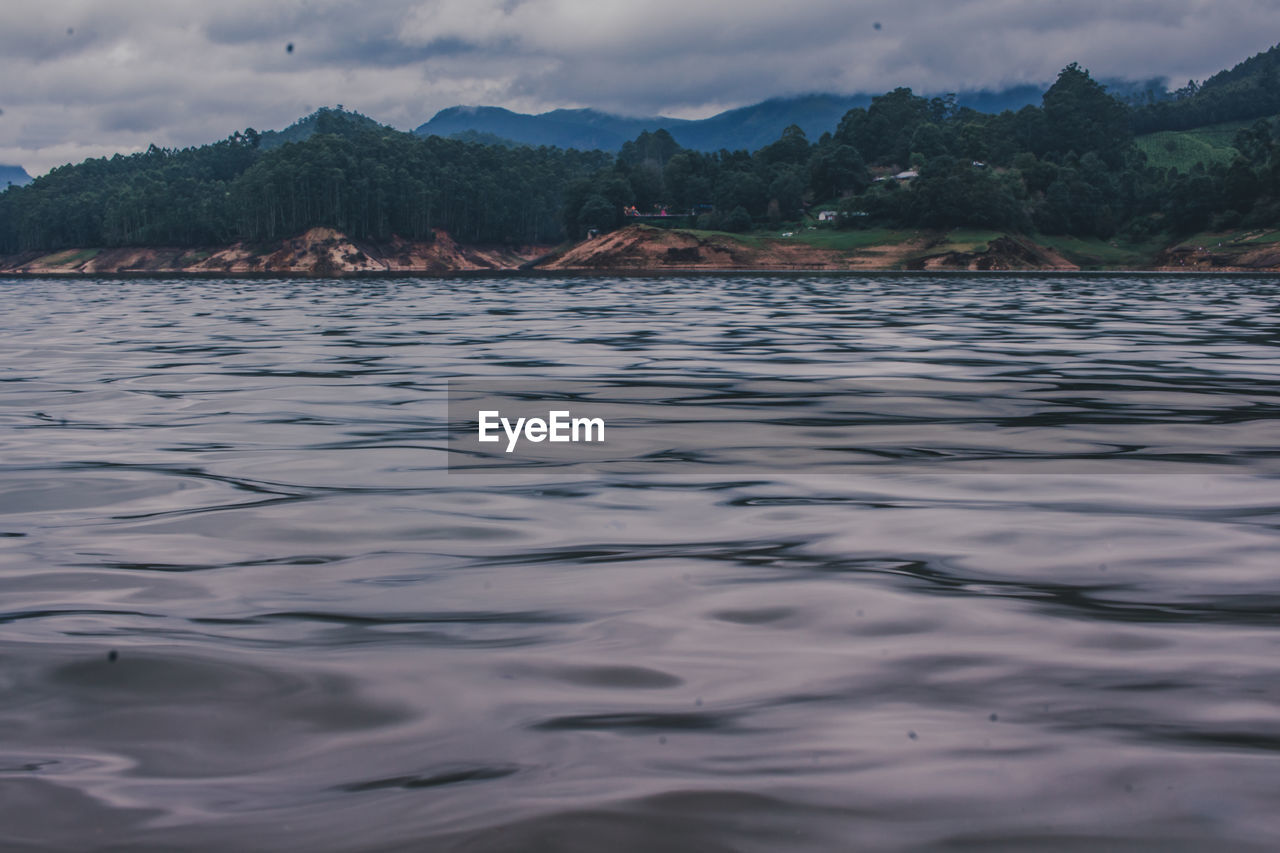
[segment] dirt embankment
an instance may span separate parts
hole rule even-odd
[[[687,270],[781,269],[846,269],[837,254],[802,245],[737,240],[726,235],[697,235],[679,230],[630,225],[620,230],[587,240],[550,259],[538,263],[537,269],[573,271],[645,271],[677,268]]]
[[[0,274],[58,275],[239,274],[336,276],[365,273],[447,274],[470,271],[623,272],[765,270],[974,270],[1078,270],[1078,266],[1059,252],[1020,236],[1005,235],[976,246],[952,243],[944,233],[917,232],[898,242],[839,249],[817,247],[803,242],[803,238],[784,239],[699,232],[634,225],[553,251],[546,247],[486,247],[462,244],[440,229],[431,239],[414,241],[397,238],[381,243],[353,240],[331,228],[314,228],[298,237],[267,244],[242,243],[204,249],[150,248],[78,249],[0,257]],[[1176,244],[1143,267],[1171,271],[1280,271],[1280,242],[1224,241],[1211,248]]]
[[[1280,270],[1280,244],[1247,245],[1219,244],[1214,247],[1179,245],[1167,249],[1157,257],[1155,268],[1162,271],[1272,272]]]
[[[762,238],[737,239],[723,234],[701,234],[642,226],[632,226],[582,242],[537,264],[537,269],[572,271],[742,270],[900,270],[905,269],[956,270],[1074,270],[1079,268],[1056,252],[1021,238],[1003,237],[991,242],[985,250],[969,252],[949,251],[924,235],[904,242],[845,250],[818,248],[801,242]]]
[[[432,240],[412,241],[395,238],[386,243],[357,242],[330,228],[314,228],[298,237],[264,245],[244,243],[204,250],[163,248],[74,249],[53,253],[36,253],[0,258],[0,273],[33,274],[221,274],[294,274],[328,276],[356,273],[444,273],[478,270],[514,270],[547,252],[546,247],[494,248],[461,245],[441,229],[436,231]]]
[[[906,263],[906,269],[943,270],[970,270],[977,271],[1002,270],[1078,270],[1079,266],[1071,262],[1057,252],[1026,239],[1006,235],[990,242],[985,250],[966,252],[949,251],[939,255],[927,256]]]

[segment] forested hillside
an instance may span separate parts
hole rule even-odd
[[[1266,118],[1280,114],[1280,44],[1243,62],[1231,69],[1222,71],[1198,85],[1193,81],[1172,93],[1169,98],[1137,108],[1133,115],[1133,125],[1136,133],[1148,133],[1163,130],[1182,130],[1227,122]]]
[[[556,110],[540,114],[524,114],[501,108],[481,106],[456,106],[442,110],[414,131],[419,136],[436,135],[458,138],[492,138],[512,144],[549,145],[584,149],[595,148],[616,153],[624,143],[647,131],[667,130],[682,147],[713,154],[720,150],[755,150],[775,140],[784,128],[794,124],[815,138],[834,127],[848,110],[869,105],[874,95],[865,93],[844,95],[812,94],[774,98],[693,121],[660,116],[644,118],[621,116],[590,109]],[[989,89],[956,92],[956,104],[989,114],[1039,104],[1045,87],[1033,84],[1021,84],[996,90]],[[1163,91],[1162,80],[1128,81],[1105,81],[1111,92],[1126,100],[1141,103],[1147,92]]]
[[[607,165],[612,158],[602,153],[525,148],[510,149],[436,138],[424,139],[370,122],[366,117],[324,109],[308,119],[312,132],[300,141],[265,148],[261,135],[251,129],[210,145],[180,150],[156,148],[134,155],[95,159],[55,169],[27,186],[0,193],[0,252],[87,246],[203,245],[291,236],[313,226],[330,226],[359,239],[428,238],[437,227],[464,241],[501,243],[557,241],[562,236],[561,202],[564,186]]]
[[[1263,121],[1238,133],[1238,156],[1229,164],[1197,165],[1185,171],[1152,166],[1133,142],[1129,107],[1106,93],[1085,71],[1072,64],[1043,97],[1043,105],[992,116],[960,107],[947,98],[925,99],[902,88],[876,98],[867,109],[851,109],[836,128],[812,144],[798,127],[789,128],[779,140],[755,152],[702,153],[680,149],[666,133],[646,134],[623,148],[613,167],[570,187],[567,225],[572,232],[623,224],[622,207],[633,203],[642,211],[664,206],[673,211],[701,210],[699,226],[743,232],[760,223],[795,221],[804,205],[840,207],[843,226],[879,225],[940,228],[968,225],[1010,230],[1109,238],[1121,233],[1139,240],[1160,232],[1174,236],[1209,227],[1280,223],[1280,161],[1276,123]]]
[[[1153,106],[1135,109],[1113,96],[1075,64],[1064,69],[1038,105],[991,115],[960,106],[953,97],[922,98],[901,87],[849,111],[815,141],[796,125],[760,149],[708,153],[682,148],[667,131],[643,132],[616,155],[545,147],[509,146],[418,136],[381,126],[360,115],[322,109],[278,135],[247,130],[211,145],[181,150],[160,149],[57,168],[29,185],[0,193],[0,253],[93,246],[191,246],[280,239],[317,226],[333,227],[356,239],[425,238],[442,228],[464,243],[547,243],[622,226],[630,216],[666,212],[688,225],[738,232],[795,221],[812,209],[831,209],[836,227],[985,227],[1017,232],[1142,240],[1161,234],[1174,238],[1210,227],[1275,226],[1280,222],[1280,132],[1274,119],[1242,124],[1232,141],[1231,160],[1156,165],[1134,142],[1134,129]],[[1239,97],[1275,69],[1276,49],[1219,75],[1174,106]],[[1167,149],[1146,144],[1152,156]]]

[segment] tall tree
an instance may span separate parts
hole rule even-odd
[[[1093,151],[1112,167],[1121,165],[1124,151],[1132,142],[1127,107],[1120,101],[1107,94],[1105,88],[1093,80],[1087,71],[1072,63],[1061,71],[1056,81],[1042,97],[1046,133],[1042,140],[1045,151],[1060,154],[1072,152],[1082,156]]]

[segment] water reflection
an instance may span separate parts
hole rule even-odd
[[[0,368],[0,820],[9,849],[528,850],[1029,849],[1274,849],[1280,840],[1273,809],[1280,772],[1280,593],[1276,573],[1280,500],[1272,470],[1280,354],[1274,279],[1169,277],[741,277],[423,281],[6,281]],[[1019,430],[1050,425],[1069,443],[1107,428],[1109,411],[1141,412],[1149,451],[1214,441],[1231,464],[1152,477],[1052,469],[1027,477],[885,467],[835,476],[818,466],[738,465],[708,453],[661,474],[541,471],[463,476],[447,471],[446,380],[591,380],[626,389],[659,375],[714,385],[728,406],[759,403],[759,380],[1038,384],[1062,404],[1048,421],[1011,411],[972,436],[1005,447]]]

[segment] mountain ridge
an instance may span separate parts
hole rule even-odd
[[[663,116],[632,117],[588,108],[568,109],[562,108],[536,114],[520,113],[503,107],[459,105],[443,109],[412,131],[415,135],[451,137],[467,134],[495,137],[514,144],[614,151],[644,131],[667,130],[682,147],[707,152],[722,150],[755,150],[778,139],[783,129],[796,124],[813,140],[833,129],[850,109],[869,106],[874,96],[869,93],[848,94],[813,93],[802,95],[772,98],[700,119],[682,119]],[[976,90],[954,93],[957,105],[988,114],[1039,104],[1047,85],[1019,84],[996,90]],[[1149,90],[1162,81],[1153,79],[1142,81],[1112,80],[1104,81],[1112,93],[1120,96]]]
[[[33,180],[32,176],[27,173],[23,167],[16,165],[0,164],[0,192],[10,186],[23,186],[29,183]]]

